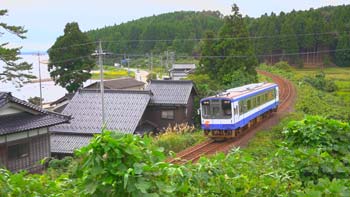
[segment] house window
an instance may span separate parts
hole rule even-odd
[[[29,155],[29,144],[28,142],[26,143],[22,143],[9,146],[8,147],[8,159],[10,160],[14,160],[26,157]]]
[[[174,110],[162,110],[161,113],[161,118],[164,119],[174,119]]]

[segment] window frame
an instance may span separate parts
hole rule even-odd
[[[175,118],[175,110],[173,109],[162,109],[161,112],[160,117],[161,115],[161,119],[170,120],[174,120]],[[170,117],[168,113],[170,112],[172,112],[172,116],[171,114]],[[163,113],[167,113],[167,114],[166,116],[163,116]]]
[[[12,144],[7,146],[7,157],[8,161],[12,161],[24,158],[29,157],[30,151],[30,145],[28,141],[24,141],[26,142],[15,143],[17,144]]]

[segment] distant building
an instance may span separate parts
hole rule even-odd
[[[22,170],[26,170],[30,172],[36,172],[42,170],[43,167],[40,165],[40,161],[46,157],[50,157],[50,136],[48,131],[48,127],[69,122],[70,118],[69,116],[65,116],[44,110],[37,106],[14,97],[10,93],[0,92],[0,167],[4,167],[13,172],[16,172]]]
[[[48,109],[55,112],[61,113],[63,110],[67,105],[72,98],[73,98],[74,94],[75,93],[68,93],[66,94],[62,97],[51,103],[50,102],[50,106],[46,109]]]
[[[187,75],[195,70],[195,64],[173,64],[171,69],[169,71],[169,75],[172,80],[179,80],[185,78]]]
[[[60,125],[50,128],[52,134],[51,139],[51,151],[53,155],[60,157],[67,155],[72,154],[74,150],[87,145],[94,134],[100,134],[103,126],[101,104],[101,95],[99,90],[87,90],[79,90],[72,99],[62,113],[73,117],[70,123]],[[140,130],[141,132],[142,117],[152,95],[150,91],[126,90],[105,90],[105,129],[108,130],[129,134],[133,134]]]
[[[154,125],[160,130],[162,130],[170,125],[173,125],[183,123],[193,123],[194,102],[194,98],[197,94],[195,87],[192,81],[188,80],[151,80],[150,84],[146,89],[151,91],[153,95],[147,108],[143,119],[146,120]]]
[[[144,88],[145,83],[144,83],[133,78],[121,78],[117,79],[109,80],[104,80],[104,88],[107,89],[120,89],[137,90],[143,90]],[[100,87],[100,83],[101,82],[97,81],[83,88],[84,89],[99,89]]]

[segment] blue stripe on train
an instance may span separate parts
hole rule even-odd
[[[269,106],[249,116],[244,118],[238,122],[233,124],[213,124],[205,125],[203,124],[201,125],[202,129],[207,130],[235,130],[235,129],[243,127],[248,124],[248,122],[259,116],[264,113],[272,109],[274,109],[278,107],[278,102],[275,102]]]

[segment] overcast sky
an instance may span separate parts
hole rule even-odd
[[[336,5],[349,4],[350,0],[262,0],[237,0],[233,1],[229,0],[122,0],[124,1],[92,0],[0,0],[0,9],[9,9],[8,16],[0,19],[1,22],[6,22],[13,25],[19,25],[24,26],[28,31],[26,40],[19,40],[12,36],[6,36],[0,37],[0,43],[10,40],[12,44],[19,44],[23,46],[23,51],[30,51],[47,50],[55,41],[57,37],[63,34],[63,29],[66,23],[74,21],[79,23],[80,27],[83,31],[99,28],[110,25],[118,24],[142,17],[183,10],[193,10],[197,11],[206,10],[218,10],[226,15],[230,13],[230,7],[233,2],[237,3],[242,13],[253,17],[257,17],[265,13],[269,13],[273,12],[278,13],[282,11],[287,12],[293,10],[306,10],[310,8],[316,8],[331,5]]]

